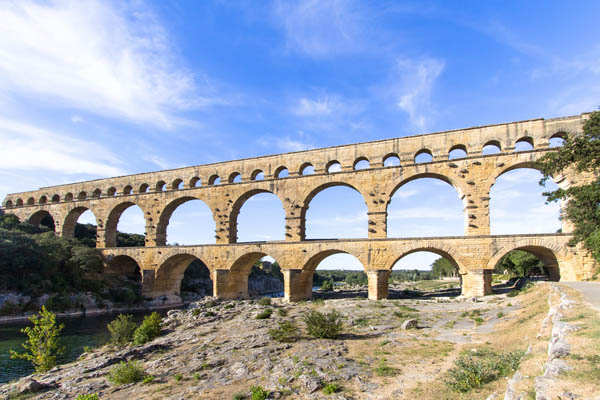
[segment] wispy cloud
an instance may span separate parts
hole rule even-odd
[[[17,2],[0,2],[0,89],[23,96],[36,97],[41,95],[54,105],[168,128],[179,122],[178,112],[223,102],[206,84],[200,89],[193,74],[181,66],[168,35],[156,17],[142,3],[118,3],[114,8],[112,3],[94,0],[83,2],[37,2],[25,0]]]
[[[293,113],[300,116],[320,116],[327,115],[331,114],[333,107],[334,107],[331,102],[328,98],[313,100],[304,97],[299,99],[297,104],[293,107],[292,112]]]
[[[445,65],[443,61],[436,59],[426,59],[420,60],[406,59],[402,59],[397,62],[394,74],[396,82],[394,89],[396,106],[401,110],[408,113],[410,122],[416,127],[422,129],[426,128],[434,111],[432,106],[431,97],[434,85],[436,81],[444,69]]]

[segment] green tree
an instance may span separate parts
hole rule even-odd
[[[495,268],[495,273],[503,273],[508,270],[510,275],[522,277],[545,272],[544,271],[544,264],[539,258],[528,252],[520,250],[516,250],[510,252],[501,258]]]
[[[455,276],[457,268],[447,259],[443,257],[440,257],[431,264],[432,273],[436,277],[442,277]]]
[[[600,167],[600,112],[596,111],[590,114],[583,126],[582,134],[568,136],[564,144],[558,151],[547,153],[536,164],[544,176],[539,184],[544,184],[549,177],[556,176],[571,171],[590,174],[593,178],[591,183],[580,185],[572,186],[567,189],[560,189],[550,192],[544,193],[548,202],[563,200],[567,201],[563,208],[564,216],[574,224],[572,244],[582,243],[586,248],[590,250],[597,260],[600,260],[600,181],[599,177]]]
[[[60,342],[60,331],[64,328],[64,324],[57,325],[55,315],[43,306],[39,315],[34,315],[29,318],[34,327],[26,327],[20,330],[28,336],[28,340],[22,345],[26,351],[25,353],[18,353],[12,350],[10,352],[12,359],[23,359],[31,361],[35,368],[35,372],[45,372],[56,366],[56,360],[58,356],[64,353],[65,349]]]

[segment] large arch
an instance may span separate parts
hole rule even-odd
[[[120,299],[120,301],[130,304],[141,302],[144,289],[143,274],[141,270],[141,264],[133,257],[126,255],[118,255],[105,260],[105,277],[113,298]]]
[[[69,238],[74,238],[75,228],[78,220],[81,215],[87,211],[89,211],[93,214],[96,221],[96,225],[98,225],[97,218],[93,211],[86,207],[82,206],[71,209],[65,218],[62,228],[62,237]]]
[[[38,226],[42,225],[55,232],[56,225],[55,227],[55,219],[49,211],[45,210],[40,210],[35,212],[29,216],[28,221],[31,225]]]
[[[262,259],[266,257],[274,257],[264,252],[250,252],[240,256],[233,262],[228,270],[215,270],[215,296],[227,298],[249,298],[249,281],[253,266]]]
[[[540,245],[538,240],[533,239],[531,240],[521,240],[498,249],[491,258],[487,266],[488,269],[494,269],[496,266],[505,255],[515,250],[521,250],[532,254],[540,259],[544,264],[550,280],[555,281],[559,281],[562,276],[571,276],[570,271],[561,271],[562,265],[560,265],[558,260],[561,252],[560,246],[547,243]]]
[[[145,216],[144,210],[137,204],[129,201],[125,201],[114,206],[109,213],[106,219],[105,228],[105,239],[106,247],[117,247],[117,227],[119,223],[120,218],[124,211],[133,206],[138,207],[142,212]]]
[[[351,184],[346,182],[335,181],[323,184],[311,190],[304,198],[304,205],[301,209],[300,217],[303,224],[304,231],[302,235],[303,239],[313,235],[307,235],[308,228],[313,223],[307,219],[307,212],[312,201],[321,193],[328,189],[339,187],[348,188],[358,193],[364,204],[364,225],[361,231],[361,235],[347,236],[346,238],[364,238],[368,237],[368,206],[364,195],[361,191]],[[338,204],[338,211],[341,204]],[[354,218],[361,218],[358,215]],[[355,193],[349,192],[353,195]]]
[[[269,194],[276,198],[279,202],[279,209],[283,211],[283,217],[281,220],[281,237],[268,240],[285,240],[285,212],[282,200],[274,193],[265,189],[254,189],[244,193],[237,198],[233,204],[229,219],[229,235],[230,233],[229,243],[234,243],[238,242],[238,234],[239,230],[238,221],[243,206],[253,197],[260,194]]]
[[[186,253],[172,255],[162,262],[156,272],[153,287],[153,291],[162,295],[176,295],[181,297],[181,285],[185,272],[194,261],[199,261],[212,273],[210,267],[199,257],[193,254]]]
[[[210,217],[211,225],[206,228],[212,231],[212,240],[210,241],[206,240],[201,243],[193,243],[196,244],[210,244],[215,243],[214,237],[216,232],[216,227],[214,215],[214,212],[208,204],[203,200],[197,197],[191,196],[185,196],[176,199],[167,204],[163,209],[160,215],[157,225],[157,237],[156,244],[159,246],[163,246],[167,244],[168,232],[168,227],[175,212],[178,208],[184,204],[192,201],[196,201],[202,204],[204,208],[210,212]]]
[[[396,257],[391,259],[391,263],[386,267],[391,271],[397,262],[403,258],[411,254],[418,252],[428,252],[433,253],[445,258],[461,272],[464,272],[464,269],[459,262],[459,257],[454,249],[448,246],[443,245],[441,242],[437,244],[431,244],[426,246],[420,245],[414,245],[408,246],[402,250],[402,252]]]

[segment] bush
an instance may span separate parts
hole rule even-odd
[[[57,325],[55,315],[43,306],[38,315],[33,315],[28,319],[34,324],[20,330],[28,336],[27,340],[22,346],[28,351],[24,353],[18,353],[12,350],[10,352],[12,359],[24,359],[32,362],[36,372],[45,372],[51,369],[57,364],[56,360],[58,356],[64,353],[65,349],[60,342],[60,331],[64,328],[64,324]]]
[[[259,386],[252,386],[251,389],[251,400],[265,400],[269,397],[269,392],[261,387]]]
[[[99,400],[98,394],[82,394],[77,396],[76,400]]]
[[[258,299],[258,304],[262,306],[270,306],[271,304],[271,298],[267,297],[262,297],[259,301]]]
[[[321,291],[333,291],[334,286],[332,280],[327,280],[325,281],[324,281],[320,288]]]
[[[141,325],[136,329],[133,336],[134,344],[139,345],[146,343],[153,340],[160,335],[162,318],[157,312],[154,312],[148,316],[145,316],[143,321]]]
[[[489,351],[480,352],[461,356],[455,362],[455,366],[448,371],[449,378],[445,383],[457,392],[468,392],[475,388],[480,388],[484,385],[507,375],[518,368],[524,353],[523,351],[515,351],[503,354],[499,354]]]
[[[283,308],[279,308],[278,310],[278,314],[281,316],[286,316],[288,315],[288,311],[287,310]]]
[[[133,361],[126,362],[122,361],[120,363],[112,368],[109,373],[108,380],[115,385],[120,385],[142,381],[145,377],[145,372],[141,366],[139,362]]]
[[[142,383],[147,384],[152,383],[154,379],[154,376],[152,375],[146,375],[143,379]]]
[[[323,388],[323,392],[328,395],[336,393],[340,391],[341,389],[342,388],[338,385],[334,383],[329,383]]]
[[[334,339],[339,336],[343,329],[343,323],[341,319],[341,315],[336,311],[332,311],[326,314],[314,310],[304,317],[304,321],[306,325],[309,335],[310,335],[316,338],[321,338]]]
[[[298,335],[298,329],[296,325],[295,325],[293,321],[283,321],[278,323],[278,328],[274,328],[269,330],[269,334],[271,337],[273,339],[280,342],[292,342],[296,340]]]
[[[258,319],[267,319],[271,317],[273,311],[271,310],[273,309],[266,309],[264,310],[258,314],[257,314],[255,318]]]
[[[117,346],[125,346],[133,340],[134,332],[136,331],[137,327],[136,323],[133,320],[133,316],[129,315],[119,314],[114,320],[110,322],[107,326],[111,336],[110,343]]]
[[[181,381],[183,379],[183,375],[179,373],[177,374],[175,374],[174,377],[176,381]]]

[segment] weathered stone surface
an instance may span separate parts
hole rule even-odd
[[[408,319],[404,321],[401,326],[401,329],[406,330],[413,329],[417,329],[418,327],[418,321],[415,319]]]

